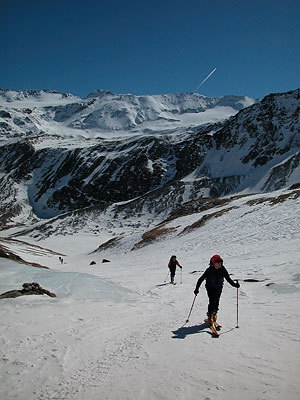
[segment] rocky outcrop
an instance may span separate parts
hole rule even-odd
[[[31,282],[33,283],[24,283],[21,290],[11,290],[4,293],[0,294],[0,299],[7,298],[13,298],[25,295],[43,295],[45,294],[51,297],[56,297],[56,294],[47,290],[43,288],[36,282]]]

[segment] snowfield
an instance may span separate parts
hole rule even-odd
[[[49,269],[34,268],[1,258],[1,272],[0,293],[21,287],[24,282],[37,282],[44,288],[56,293],[56,299],[45,296],[23,296],[16,298],[1,299],[0,398],[4,400],[99,400],[170,400],[211,400],[298,400],[300,393],[300,336],[300,312],[299,308],[300,292],[300,199],[293,194],[286,201],[270,203],[255,200],[271,196],[267,194],[245,198],[238,198],[199,228],[182,233],[183,229],[201,219],[208,211],[179,218],[169,222],[167,226],[175,228],[168,236],[134,251],[124,250],[124,244],[101,252],[92,252],[107,239],[107,233],[89,235],[85,232],[74,235],[56,236],[37,242],[28,237],[16,238],[25,242],[3,243],[26,260],[46,265]],[[203,322],[207,309],[207,295],[203,284],[196,299],[188,322],[186,322],[194,297],[193,292],[198,278],[208,265],[209,259],[215,253],[221,254],[232,279],[239,279],[241,286],[238,291],[225,282],[220,305],[219,320],[223,327],[219,338],[213,338],[209,329]],[[182,274],[177,270],[177,286],[168,284],[167,264],[173,252],[183,266]],[[26,242],[39,246],[34,251]],[[244,282],[245,279],[256,279],[260,282]],[[129,229],[125,241],[131,243]],[[60,264],[58,256],[63,255],[64,263]],[[271,193],[275,196],[287,191]],[[111,262],[102,263],[104,258]]]

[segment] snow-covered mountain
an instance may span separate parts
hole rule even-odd
[[[0,125],[2,129],[0,152],[1,167],[0,184],[1,229],[14,225],[36,221],[40,218],[51,218],[75,210],[91,207],[95,207],[105,212],[117,203],[125,203],[114,207],[127,216],[147,213],[153,217],[166,218],[171,211],[186,202],[203,197],[218,197],[241,193],[271,191],[289,186],[300,181],[299,172],[300,125],[299,118],[300,95],[298,89],[289,93],[272,94],[259,101],[245,97],[229,96],[213,99],[196,94],[177,94],[154,96],[117,95],[104,91],[96,91],[84,99],[55,92],[40,91],[14,92],[7,90],[1,90]]]
[[[195,93],[191,93],[145,96],[137,96],[129,94],[118,95],[107,91],[97,90],[84,99],[68,94],[49,91],[13,91],[0,89],[0,136],[8,138],[30,136],[34,134],[59,134],[65,137],[99,137],[133,133],[160,133],[165,130],[171,133],[178,128],[184,129],[214,122],[223,121],[243,108],[253,104],[257,100],[244,96],[225,96],[218,98],[210,98]]]

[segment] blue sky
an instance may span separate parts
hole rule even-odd
[[[261,98],[270,93],[292,90],[300,87],[300,0],[225,0],[221,1],[171,0],[138,0],[84,0],[0,0],[0,87],[6,89],[50,89],[85,97],[91,92],[99,88],[117,93],[152,94],[196,92],[213,97],[229,94],[244,95]],[[200,83],[216,68],[215,72],[199,87]]]

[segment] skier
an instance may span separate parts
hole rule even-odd
[[[174,283],[174,279],[176,270],[176,266],[177,266],[182,269],[182,267],[176,258],[176,255],[172,255],[169,261],[168,266],[168,267],[170,271],[171,283],[175,284]]]
[[[220,298],[222,291],[225,278],[228,283],[232,286],[238,288],[240,287],[238,281],[234,282],[230,277],[228,272],[223,264],[223,260],[220,255],[216,254],[211,257],[210,261],[209,266],[198,280],[195,288],[194,293],[197,296],[199,292],[199,288],[202,282],[206,279],[206,283],[205,285],[209,301],[206,321],[210,327],[221,328],[221,326],[217,322],[217,313],[219,308],[219,304]]]

